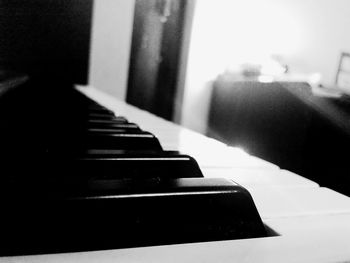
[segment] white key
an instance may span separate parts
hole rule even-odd
[[[241,185],[245,187],[261,187],[265,186],[269,187],[273,186],[286,187],[311,187],[315,188],[320,186],[317,183],[286,170],[272,169],[248,168],[206,168],[202,170],[204,177],[213,178],[225,178],[230,179]]]
[[[319,188],[297,187],[293,188],[279,187],[249,187],[246,189],[251,193],[260,215],[263,219],[282,218],[300,216],[305,216],[327,214],[333,214],[350,213],[350,198],[327,188]]]

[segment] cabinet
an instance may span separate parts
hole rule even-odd
[[[316,181],[322,185],[332,188],[344,193],[350,194],[350,173],[347,177],[348,172],[346,152],[350,146],[350,102],[348,97],[334,98],[319,97],[314,95],[310,86],[305,82],[277,82],[265,83],[252,80],[229,81],[218,78],[214,83],[209,114],[207,135],[213,137],[233,146],[240,146],[249,153],[275,163],[282,168],[290,170]]]

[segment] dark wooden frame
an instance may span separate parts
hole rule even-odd
[[[129,72],[127,95],[127,102],[169,120],[173,120],[176,110],[177,98],[178,94],[183,94],[178,92],[178,78],[180,71],[180,58],[182,54],[183,40],[186,15],[187,0],[155,0],[151,1],[137,0],[136,3]],[[170,2],[172,5],[171,15],[164,11]],[[153,23],[153,29],[144,28],[147,23]],[[147,50],[148,41],[152,45],[151,50]],[[157,18],[159,21],[166,20],[162,24],[156,23]],[[155,6],[148,6],[152,1]],[[146,30],[149,35],[145,35]],[[148,51],[151,55],[146,55]],[[139,62],[144,59],[143,63]],[[154,17],[147,17],[149,15]]]
[[[347,76],[348,79],[349,77],[349,89],[350,87],[350,67],[348,69],[344,68],[345,60],[348,60],[350,65],[350,53],[344,52],[342,52],[340,56],[338,67],[335,80],[335,84],[338,86],[342,86],[341,80],[342,76]]]

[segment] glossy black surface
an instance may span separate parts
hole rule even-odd
[[[13,255],[95,250],[118,248],[258,237],[267,235],[251,196],[244,188],[224,179],[205,179],[195,160],[189,156],[175,152],[163,151],[161,146],[155,135],[141,129],[121,116],[115,116],[113,112],[97,104],[72,88],[62,87],[60,92],[51,93],[43,83],[30,80],[0,97],[0,138],[2,147],[0,148],[1,176],[0,207],[1,211],[0,224],[0,255]]]
[[[30,185],[7,185],[7,190],[1,194],[0,202],[3,214],[1,218],[1,242],[0,251],[1,255],[45,253],[118,248],[169,244],[260,237],[265,236],[265,230],[249,193],[243,188],[228,180],[217,179],[192,178],[188,179],[108,180],[99,180],[87,183],[66,181],[49,185],[45,189]],[[7,202],[10,197],[11,205]]]
[[[79,180],[96,179],[122,179],[133,178],[137,179],[156,178],[186,178],[203,177],[200,169],[197,163],[192,157],[176,152],[172,152],[164,151],[160,152],[144,151],[136,151],[132,152],[128,151],[91,150],[83,156],[68,159],[63,156],[59,156],[52,158],[50,166],[57,167],[55,173],[57,177],[62,177],[69,170],[69,177]]]
[[[0,139],[3,146],[0,152],[7,157],[10,153],[15,156],[23,152],[32,151],[31,157],[35,155],[46,156],[47,154],[62,153],[73,155],[91,149],[114,149],[137,150],[163,150],[156,136],[140,129],[134,123],[130,123],[124,116],[115,116],[113,112],[97,104],[68,86],[61,83],[52,83],[49,88],[45,83],[33,79],[2,96],[0,102],[0,120],[2,127],[0,134]]]

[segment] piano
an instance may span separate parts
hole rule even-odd
[[[17,128],[11,132],[3,127],[3,136],[1,154],[4,171],[12,171],[3,178],[2,190],[1,249],[0,262],[328,262],[348,262],[350,258],[350,198],[259,158],[250,155],[241,149],[229,146],[148,113],[89,86],[75,86],[73,104],[66,100],[67,110],[42,115],[46,118],[53,118],[49,123],[55,132],[46,138],[45,126],[41,126],[42,119],[31,115],[37,110],[46,113],[41,106],[54,104],[57,98],[33,105],[34,112],[23,110],[31,105],[31,101],[22,96],[20,102],[24,103],[19,111],[10,102],[8,112],[1,111],[1,117]],[[96,102],[95,106],[89,106],[89,118],[76,124],[76,114],[70,114],[69,108],[82,98]],[[137,207],[135,212],[122,219],[113,213],[104,213],[97,203],[102,199],[105,209]],[[148,213],[159,214],[159,208],[167,202],[175,209],[163,208],[168,224],[161,220],[154,222]],[[146,223],[150,228],[132,232],[134,236],[128,235],[138,223],[133,219],[141,211],[141,219],[150,218]],[[230,207],[242,212],[241,222],[236,222],[231,218]],[[120,137],[112,134],[132,134],[127,137],[128,142],[120,149],[115,145],[120,145]],[[189,223],[178,215],[185,211],[192,222],[186,230],[175,224],[185,225]],[[73,132],[88,125],[90,131],[84,133],[83,140]],[[136,150],[139,138],[146,138],[147,149]],[[195,229],[199,220],[206,230],[200,238],[194,234],[203,230]],[[101,240],[85,240],[92,230],[91,237],[107,237],[107,241]],[[54,250],[50,244],[68,244],[61,250]],[[96,173],[101,167],[107,167],[102,172],[102,178],[96,178]],[[155,169],[149,162],[160,163],[160,170]],[[215,220],[219,220],[227,228],[215,226]],[[107,113],[114,115],[112,125],[109,118],[104,119]],[[120,203],[112,203],[117,195],[123,199]],[[13,123],[5,117],[17,116]],[[119,175],[111,175],[110,170],[119,171]],[[143,178],[138,177],[144,171],[149,171]],[[7,138],[17,138],[15,145]],[[70,116],[68,120],[60,120],[61,116]],[[116,229],[107,228],[115,222]],[[42,202],[42,195],[50,202]],[[62,122],[70,125],[60,128]],[[222,200],[240,200],[227,203]],[[53,157],[42,162],[47,155]],[[62,222],[62,226],[49,222]],[[50,142],[49,146],[38,142]],[[44,230],[36,231],[45,224]],[[180,165],[172,163],[175,158]],[[25,113],[33,118],[24,118]],[[78,204],[83,199],[83,208]],[[239,225],[244,230],[241,236]],[[108,131],[102,123],[109,125]],[[159,156],[160,148],[164,155]],[[165,176],[162,172],[170,170]],[[70,235],[75,231],[79,235]],[[246,204],[249,211],[245,211]]]

